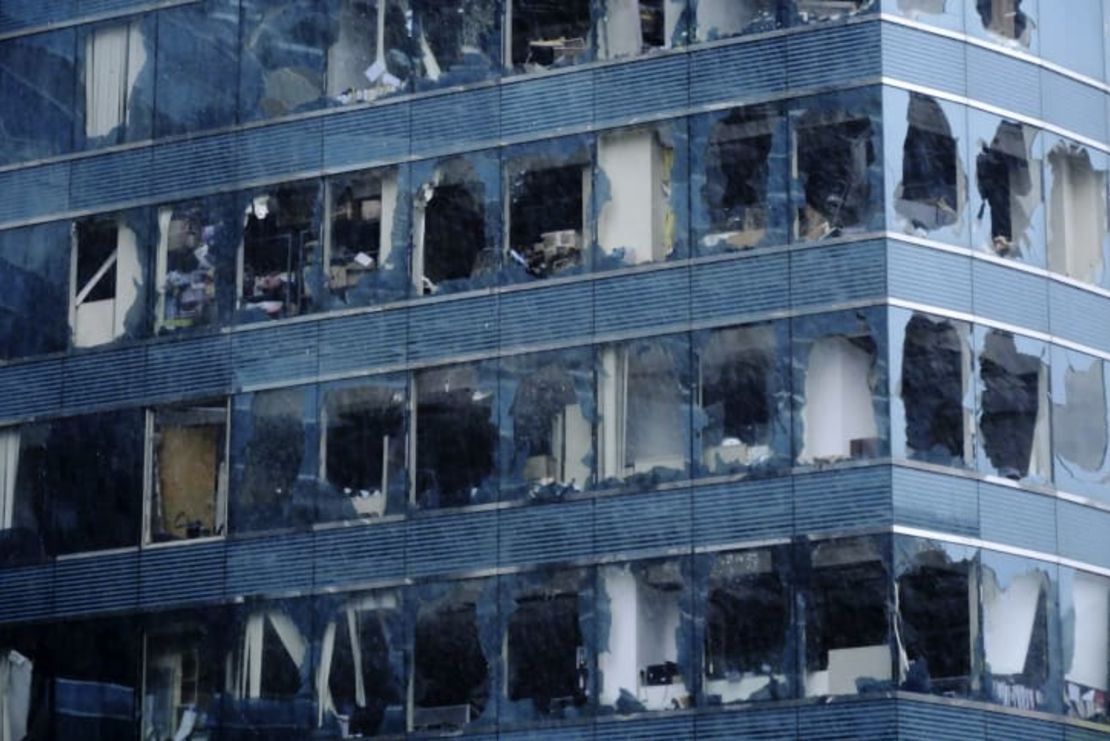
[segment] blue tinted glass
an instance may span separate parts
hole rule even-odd
[[[0,165],[59,154],[70,150],[74,116],[75,35],[72,29],[13,39],[0,44],[0,142]]]

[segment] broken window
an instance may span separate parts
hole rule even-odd
[[[1054,456],[1054,480],[1058,488],[1068,492],[1090,496],[1106,501],[1110,500],[1107,483],[1110,478],[1110,382],[1104,361],[1053,345],[1051,366],[1052,378],[1052,444]]]
[[[318,189],[316,182],[305,184],[282,186],[251,196],[245,210],[243,244],[240,256],[240,307],[252,315],[271,319],[298,315],[309,310],[313,302],[311,269],[319,258],[318,222],[315,215]]]
[[[223,702],[223,732],[234,737],[249,734],[266,738],[304,738],[316,723],[315,693],[313,687],[312,603],[309,599],[251,602],[238,609],[230,634],[225,668],[226,684]]]
[[[585,713],[593,692],[594,655],[593,651],[594,619],[593,572],[582,569],[506,576],[501,589],[502,611],[506,624],[505,636],[507,700],[500,714],[503,723],[518,719],[579,717]]]
[[[610,59],[633,56],[659,49],[670,49],[674,45],[677,34],[682,32],[682,16],[686,9],[686,0],[605,0],[603,14],[600,19],[598,36],[599,58]]]
[[[150,478],[148,484],[148,506],[146,542],[161,542],[225,534],[228,477],[226,432],[229,407],[224,399],[206,403],[195,403],[157,408],[150,411]]]
[[[978,586],[975,550],[938,542],[899,537],[895,541],[896,566],[895,601],[897,616],[895,627],[899,666],[899,688],[906,691],[964,697],[969,696],[972,686],[972,655],[978,642]]]
[[[612,707],[621,715],[650,710],[668,710],[692,707],[693,665],[691,651],[692,625],[688,569],[685,561],[673,560],[606,566],[599,569],[599,615],[608,614],[609,635],[599,634],[598,670],[599,700],[602,707]]]
[[[785,463],[789,459],[790,447],[789,375],[788,324],[778,323],[716,329],[699,336],[696,359],[699,376],[697,405],[702,416],[699,470],[711,474],[731,473]]]
[[[887,439],[885,427],[887,413],[885,351],[878,343],[885,341],[882,315],[862,311],[801,318],[794,320],[794,356],[795,436],[799,463],[827,463],[842,460],[880,457],[885,454]]]
[[[773,31],[786,25],[786,4],[778,0],[698,0],[695,5],[696,40],[700,42],[709,41],[745,34]]]
[[[65,350],[71,341],[68,315],[71,275],[71,229],[69,221],[52,223],[0,231],[0,294],[5,298],[0,304],[0,357],[5,360]]]
[[[695,168],[693,186],[693,217],[697,249],[703,254],[786,242],[786,200],[787,192],[785,144],[786,138],[785,119],[774,106],[753,106],[695,117],[692,124],[694,143],[692,148],[695,158],[702,152],[704,158]]]
[[[12,566],[44,560],[47,552],[49,513],[45,490],[38,482],[44,471],[43,449],[49,429],[45,424],[0,428],[0,520],[0,566]]]
[[[509,406],[502,412],[501,431],[506,452],[503,459],[502,489],[506,497],[524,495],[531,499],[558,498],[590,487],[592,483],[594,402],[593,385],[593,352],[587,348],[503,358],[500,367],[500,393]]]
[[[404,223],[400,201],[400,174],[397,168],[385,168],[329,178],[326,185],[328,218],[325,233],[325,254],[322,265],[326,265],[325,281],[332,307],[336,308],[374,304],[404,298],[407,294],[408,273],[407,252],[408,237],[401,228]]]
[[[804,600],[805,693],[807,697],[864,693],[892,689],[892,654],[889,639],[888,605],[890,601],[890,580],[886,550],[890,542],[880,537],[862,537],[853,539],[818,542],[809,547],[809,581]]]
[[[875,105],[875,93],[867,89],[857,94],[841,94],[835,97],[813,99],[791,114],[792,123],[795,230],[795,239],[810,240],[840,236],[845,229],[863,230],[880,228],[881,209],[876,201],[881,191],[881,164],[875,148],[879,126],[870,113]]]
[[[141,335],[146,326],[145,295],[147,249],[140,249],[140,233],[147,231],[139,224],[139,232],[132,228],[132,221],[143,221],[144,211],[135,218],[115,217],[86,219],[75,223],[72,257],[71,310],[70,317],[74,347],[86,347],[109,343],[121,337]]]
[[[82,28],[78,30],[78,61],[84,93],[78,102],[83,105],[82,122],[78,131],[78,148],[89,148],[145,139],[152,137],[154,92],[154,56],[156,16],[149,14],[143,17]]]
[[[379,517],[404,511],[408,488],[405,464],[407,449],[406,424],[407,400],[407,378],[403,375],[375,377],[355,382],[338,383],[326,389],[322,406],[320,468],[320,480],[327,485],[317,504],[317,520],[338,520]]]
[[[224,638],[224,612],[207,610],[168,619],[160,615],[144,636],[142,687],[142,738],[152,741],[172,741],[204,738],[209,734],[215,734],[219,725],[221,650]]]
[[[973,245],[997,255],[1021,260],[1043,267],[1045,263],[1044,248],[1045,233],[1041,172],[1042,144],[1038,129],[1017,122],[1002,120],[978,111],[970,111],[969,124],[978,150],[975,155],[976,191],[973,197]]]
[[[412,272],[414,292],[418,295],[433,295],[489,286],[495,283],[500,239],[498,158],[494,151],[414,164],[414,181],[417,185],[413,201],[413,241]]]
[[[793,624],[790,557],[788,548],[774,547],[705,555],[705,577],[700,598],[704,604],[703,691],[708,705],[787,699],[791,697],[790,637]]]
[[[1044,343],[997,329],[977,329],[976,341],[979,351],[979,429],[981,437],[980,470],[1015,480],[1030,478],[1035,481],[1047,481],[1050,472],[1047,347]]]
[[[986,699],[1005,706],[1027,710],[1046,710],[1049,702],[1046,685],[1049,681],[1050,631],[1049,612],[1055,599],[1052,583],[1055,566],[1006,554],[982,551],[981,593]]]
[[[689,345],[687,335],[638,340],[620,345],[603,346],[600,350],[600,365],[598,373],[598,396],[599,416],[598,437],[599,479],[603,484],[645,482],[682,477],[688,470],[690,415]]]
[[[892,427],[903,433],[893,437],[894,456],[959,467],[970,465],[974,458],[974,450],[971,329],[966,323],[919,313],[894,311],[901,328],[901,353],[892,355],[892,376],[896,384],[891,407]]]
[[[1107,173],[1109,156],[1072,143],[1058,140],[1049,150],[1047,159],[1051,174],[1048,195],[1048,261],[1050,269],[1066,276],[1098,285],[1107,283],[1107,257],[1110,253],[1110,230],[1107,207]]]
[[[414,63],[420,74],[417,80],[418,88],[444,87],[477,82],[494,76],[501,67],[501,4],[495,0],[410,0],[415,21]]]
[[[292,527],[312,522],[313,516],[316,455],[311,452],[316,446],[316,390],[312,387],[278,389],[235,396],[232,405],[232,436],[231,443],[232,481],[229,518],[234,532],[245,532]]]
[[[588,61],[591,55],[591,0],[562,0],[555,2],[548,0],[507,0],[506,47],[507,55],[514,71],[529,72]]]
[[[573,138],[522,146],[509,153],[506,165],[507,254],[504,259],[506,268],[514,271],[515,280],[544,278],[588,267],[585,251],[589,238],[586,226],[590,224],[591,178],[590,153],[585,139]]]
[[[1033,39],[1033,30],[1037,26],[1030,16],[1031,6],[1036,7],[1036,0],[966,0],[968,30],[991,39],[1028,47]]]
[[[376,735],[401,734],[405,731],[405,699],[407,684],[405,628],[405,617],[399,592],[394,589],[377,592],[321,596],[316,599],[316,626],[319,653],[315,673],[317,712],[316,724],[328,738],[362,738]]]
[[[325,73],[331,45],[338,32],[339,18],[328,0],[241,0],[239,84],[239,118],[243,122],[265,118],[271,118],[320,107],[325,91]],[[347,32],[357,36],[369,30],[365,24],[359,24],[357,28]]]
[[[0,164],[4,165],[62,154],[71,151],[75,117],[74,100],[76,71],[75,48],[75,29],[69,29],[14,38],[0,43],[0,137],[5,142],[0,154]]]
[[[493,713],[491,692],[496,692],[492,665],[501,649],[496,613],[496,580],[479,580],[421,587],[414,629],[412,714],[411,731],[455,731],[489,718]]]
[[[1060,620],[1062,628],[1062,648],[1064,672],[1064,691],[1067,715],[1110,725],[1110,613],[1110,579],[1087,572],[1060,567]]]
[[[955,2],[951,0],[882,0],[881,12],[892,12],[919,22],[963,33],[964,27],[964,9],[963,2]]]
[[[874,9],[878,4],[878,0],[792,0],[797,21],[803,24],[840,19],[854,16]]]
[[[894,106],[904,106],[907,112],[904,130],[900,120],[892,116],[886,120],[888,141],[894,145],[901,140],[901,152],[892,152],[892,165],[901,159],[901,178],[894,190],[894,213],[892,221],[900,222],[905,231],[966,245],[967,223],[963,218],[967,197],[964,167],[965,152],[961,142],[965,128],[965,108],[918,93],[904,93],[900,91],[884,91],[885,95],[896,99]]]
[[[371,101],[406,89],[411,72],[409,28],[412,16],[404,0],[338,0],[338,11],[332,6],[327,9],[332,20],[328,32],[326,87],[328,98],[342,104]]]
[[[457,507],[495,500],[497,483],[496,452],[498,440],[495,363],[473,363],[417,371],[413,383],[412,422],[416,430],[409,435],[415,446],[409,457],[414,461],[413,500],[419,508]]]
[[[226,204],[220,205],[213,198],[161,207],[158,211],[159,239],[155,279],[157,294],[155,313],[155,331],[165,332],[214,324],[222,317],[221,306],[226,306],[234,263],[227,257],[234,254],[237,238],[231,227],[234,217]]]
[[[685,157],[676,141],[681,145],[684,136],[676,124],[612,131],[598,135],[596,190],[598,197],[597,238],[603,261],[614,267],[664,261],[682,253],[684,245],[679,222],[683,216],[686,193]]]

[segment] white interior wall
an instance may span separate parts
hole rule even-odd
[[[601,57],[606,58],[614,58],[639,54],[643,44],[640,15],[639,0],[608,0],[606,7],[605,28],[601,38],[602,44]]]
[[[391,264],[391,255],[393,247],[393,235],[394,219],[397,207],[399,194],[397,174],[393,171],[382,175],[381,180],[381,207],[379,261],[378,268]]]
[[[142,271],[139,259],[137,236],[133,230],[121,223],[118,227],[116,251],[113,264],[107,269],[115,272],[115,297],[92,301],[86,300],[75,306],[73,316],[74,344],[78,347],[88,347],[108,343],[124,334],[127,314],[138,299],[142,280]],[[82,292],[87,286],[76,286],[76,291]],[[97,284],[104,277],[91,281]]]
[[[1103,691],[1110,689],[1110,625],[1110,580],[1083,572],[1076,572],[1073,581],[1074,628],[1071,654],[1064,679],[1087,687]]]
[[[850,440],[877,437],[877,431],[869,382],[871,359],[867,352],[855,346],[846,338],[839,336],[821,338],[814,343],[810,352],[805,382],[805,404],[802,412],[804,435],[803,451],[800,459],[807,461],[818,459],[850,456]]]
[[[627,354],[625,349],[609,346],[601,350],[601,372],[598,378],[598,391],[600,420],[599,429],[599,476],[603,479],[624,476],[624,470],[626,391],[627,387]]]
[[[589,466],[584,462],[590,451],[592,440],[591,427],[578,404],[572,404],[565,407],[564,412],[555,419],[552,439],[556,441],[555,456],[557,463],[557,475],[563,483],[573,482],[583,488],[588,482],[590,473]]]
[[[14,505],[20,446],[20,427],[15,427],[0,429],[0,530],[9,529],[14,526]]]
[[[1085,159],[1074,155],[1058,153],[1050,157],[1054,178],[1050,208],[1053,226],[1050,232],[1049,248],[1055,268],[1074,278],[1095,283],[1102,277],[1102,244],[1107,218],[1105,197],[1106,181],[1105,174],[1093,170]]]
[[[603,704],[613,705],[619,697],[621,688],[636,695],[638,684],[638,669],[637,652],[638,644],[637,589],[636,579],[627,566],[614,566],[603,569],[603,585],[610,603],[610,624],[608,650],[599,654],[599,669],[603,679],[599,697]]]
[[[608,254],[622,247],[625,251],[625,264],[637,264],[665,258],[663,221],[666,205],[663,196],[663,164],[659,145],[652,130],[628,131],[600,136],[598,147],[599,166],[609,180],[609,199],[602,207],[598,221],[598,239],[602,250]]]
[[[986,573],[982,587],[984,622],[984,647],[986,660],[993,675],[1008,675],[1019,674],[1023,671],[1033,631],[1042,579],[1039,573],[1024,573],[1014,578],[1006,589],[1002,589],[992,573]]]
[[[367,88],[370,83],[364,73],[375,61],[376,40],[376,25],[372,26],[353,12],[349,2],[343,2],[338,25],[339,33],[334,43],[327,50],[327,96],[334,97],[347,90]]]

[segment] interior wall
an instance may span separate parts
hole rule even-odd
[[[815,342],[810,352],[805,382],[805,405],[802,411],[804,430],[804,447],[801,458],[809,460],[850,456],[850,440],[877,437],[878,433],[873,410],[869,378],[872,359],[867,352],[853,344],[844,336],[824,337]]]

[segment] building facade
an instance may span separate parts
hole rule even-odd
[[[1110,0],[0,0],[0,739],[290,739],[453,734],[561,738],[1110,738],[1110,129]]]

